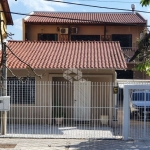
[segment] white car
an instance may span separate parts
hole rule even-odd
[[[144,91],[136,91],[132,92],[130,102],[130,118],[132,119],[135,115],[139,117],[144,118],[144,112],[146,115],[146,117],[148,117],[150,113],[150,91],[146,91],[142,90]]]

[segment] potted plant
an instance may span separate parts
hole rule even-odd
[[[58,104],[55,104],[54,114],[55,118],[55,124],[57,125],[61,125],[64,119],[64,117],[63,108],[62,108],[60,103],[56,103]]]

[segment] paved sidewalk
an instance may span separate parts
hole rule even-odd
[[[10,138],[0,138],[0,150],[2,149],[5,150],[149,150],[150,148],[150,141],[132,141],[114,140],[91,140],[73,139],[28,139]]]

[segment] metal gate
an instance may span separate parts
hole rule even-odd
[[[121,139],[122,137],[123,108],[123,101],[114,92],[115,84],[110,83],[98,82],[78,82],[73,83],[67,82],[36,82],[33,80],[29,80],[25,82],[15,81],[8,82],[8,93],[11,97],[11,101],[10,112],[7,113],[7,135],[4,137],[18,137],[41,138],[82,138],[86,139],[90,138],[95,139]],[[76,99],[78,102],[76,103]]]
[[[125,139],[142,139],[142,140],[146,139],[150,139],[150,85],[141,85],[137,84],[139,85],[125,85],[124,88],[124,129]]]

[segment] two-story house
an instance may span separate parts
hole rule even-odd
[[[10,12],[9,14],[10,10],[9,5],[7,0],[1,0],[0,3],[0,12],[1,10],[0,14],[1,20],[1,24],[2,38],[5,39],[7,35],[6,34],[7,29],[7,25],[13,25],[13,22],[12,17]]]
[[[130,12],[124,13],[99,13],[95,12],[91,13],[84,13],[76,12],[78,13],[56,12],[33,12],[29,15],[34,15],[29,17],[28,16],[23,19],[23,41],[27,40],[30,41],[119,41],[127,62],[128,69],[124,71],[125,70],[117,70],[117,78],[122,79],[139,79],[137,78],[143,79],[145,78],[144,74],[136,71],[132,72],[132,68],[134,68],[134,63],[128,63],[128,61],[134,53],[136,49],[136,41],[138,37],[139,39],[140,34],[147,25],[147,21],[140,14],[133,11],[134,12],[128,13]]]
[[[10,51],[8,54],[8,66],[13,72],[15,74],[20,77],[33,76],[28,79],[32,84],[20,85],[20,82],[10,74],[8,80],[15,85],[8,84],[8,94],[11,95],[11,103],[19,105],[18,112],[23,111],[19,118],[27,118],[26,115],[29,114],[28,106],[32,107],[33,114],[30,114],[30,118],[35,118],[44,112],[46,112],[44,117],[49,119],[50,123],[53,119],[52,113],[53,115],[52,107],[55,102],[59,100],[63,103],[64,107],[68,105],[71,107],[65,108],[66,114],[66,118],[73,118],[73,110],[74,100],[77,99],[88,100],[87,107],[109,107],[114,109],[108,109],[105,111],[99,109],[97,114],[103,114],[109,116],[109,120],[111,120],[115,114],[116,101],[112,86],[101,86],[93,85],[101,82],[112,83],[116,81],[116,70],[119,78],[136,78],[137,72],[133,73],[131,69],[135,65],[131,63],[127,63],[127,57],[129,60],[131,54],[133,54],[136,49],[136,40],[147,24],[147,22],[140,14],[135,12],[127,13],[118,13],[82,12],[33,12],[23,19],[23,41],[9,41],[8,45],[10,48],[20,59],[28,64],[37,71],[35,72],[44,76],[39,80],[50,84],[45,86],[38,84],[39,78],[30,70],[28,66],[17,59]],[[93,113],[96,121],[101,115],[96,115],[95,109],[88,109],[89,111],[85,111],[83,115],[89,114],[89,118]],[[84,86],[79,90],[78,80],[87,81],[83,83],[90,88],[85,89]],[[64,81],[77,81],[72,86],[59,84]],[[14,108],[12,108],[10,113],[12,118],[18,115]],[[74,115],[78,114],[77,118],[81,116],[78,112]],[[138,76],[144,77],[139,72]],[[57,82],[57,84],[52,84],[53,82]],[[37,106],[43,106],[42,109]],[[21,107],[24,103],[25,107]],[[16,93],[23,93],[17,95]],[[27,78],[23,78],[24,81]],[[46,109],[44,107],[46,103]],[[28,120],[29,122],[34,120]]]

